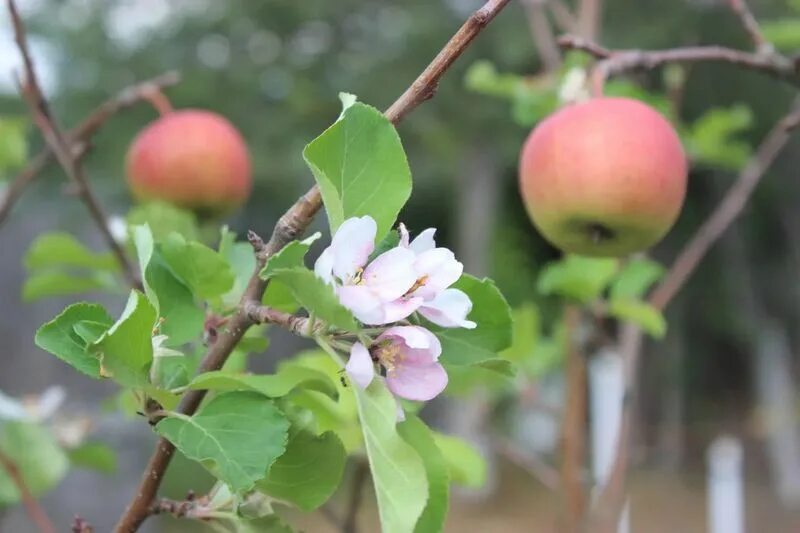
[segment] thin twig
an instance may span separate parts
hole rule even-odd
[[[132,287],[142,288],[131,262],[121,245],[114,237],[110,230],[107,217],[90,186],[81,163],[76,157],[71,146],[59,126],[41,89],[36,73],[32,57],[30,53],[23,23],[13,0],[7,0],[8,9],[11,17],[14,30],[15,40],[23,60],[25,76],[20,82],[20,90],[36,123],[61,166],[78,189],[80,196],[121,267],[124,276]]]
[[[0,466],[6,473],[18,492],[30,519],[34,523],[41,533],[56,533],[56,529],[44,510],[36,499],[31,493],[18,467],[11,457],[7,456],[4,452],[0,451]]]
[[[565,388],[567,394],[562,423],[561,448],[562,455],[561,470],[561,482],[563,501],[562,525],[564,533],[578,533],[583,526],[586,508],[586,502],[583,470],[586,441],[586,362],[581,350],[577,333],[580,325],[581,311],[575,304],[568,304],[564,311],[564,320],[567,338],[566,359],[566,379]]]
[[[171,71],[128,87],[127,87],[105,102],[98,107],[74,129],[67,133],[70,145],[72,145],[75,159],[80,160],[88,150],[92,138],[106,122],[110,118],[121,111],[129,108],[142,101],[149,101],[149,95],[155,91],[177,84],[180,79],[178,72]],[[0,201],[0,226],[5,222],[16,202],[30,183],[40,174],[53,159],[53,153],[49,146],[45,146],[14,179],[7,188],[3,197]]]
[[[777,123],[761,144],[755,154],[742,171],[737,179],[711,214],[683,248],[663,279],[652,293],[649,299],[651,304],[662,311],[686,282],[711,247],[731,224],[741,213],[762,177],[778,156],[789,141],[792,130],[800,126],[800,107],[796,108]]]
[[[369,469],[367,462],[359,460],[356,465],[351,485],[350,496],[343,520],[341,529],[342,533],[357,533],[357,515],[361,503],[363,492],[363,487],[368,477]]]
[[[200,373],[221,368],[253,321],[248,311],[252,301],[259,304],[268,283],[258,276],[267,259],[304,232],[323,204],[318,186],[314,186],[278,220],[268,243],[252,238],[257,258],[255,270],[244,292],[237,312],[203,358],[199,369]],[[435,86],[443,74],[464,51],[475,37],[507,4],[510,0],[490,0],[469,18],[422,73],[391,107],[385,113],[386,117],[395,124],[399,123],[408,113],[433,95]],[[115,533],[131,533],[137,531],[148,515],[148,509],[154,499],[175,449],[168,440],[160,438],[145,470],[133,498],[114,529]],[[190,415],[196,411],[206,392],[198,390],[186,392],[178,407],[178,412]]]
[[[603,8],[603,0],[582,0],[578,9],[578,30],[581,36],[590,40],[594,40],[598,38]]]
[[[763,54],[770,54],[774,52],[774,48],[770,42],[766,40],[759,24],[750,9],[745,0],[728,0],[729,7],[739,19],[743,27],[753,43],[757,52]]]
[[[307,337],[312,337],[325,325],[320,322],[314,324],[310,318],[280,311],[251,301],[245,304],[245,310],[252,321],[259,324],[273,324],[284,328],[298,336]]]
[[[561,65],[561,54],[545,10],[545,5],[546,0],[523,0],[522,5],[526,14],[528,21],[530,33],[546,72],[555,70]]]
[[[563,32],[568,32],[573,33],[578,31],[578,26],[577,19],[568,6],[563,0],[550,0],[546,2],[549,9],[558,28]]]

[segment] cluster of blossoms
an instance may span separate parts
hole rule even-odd
[[[462,274],[463,266],[447,248],[436,247],[433,228],[424,231],[411,242],[405,226],[400,225],[400,241],[397,246],[369,260],[375,248],[376,222],[369,216],[349,218],[339,228],[333,237],[331,245],[321,254],[315,265],[315,274],[334,288],[340,302],[363,324],[373,326],[389,326],[368,345],[358,342],[352,346],[346,371],[353,382],[365,389],[376,375],[376,364],[384,368],[387,387],[397,397],[425,402],[438,395],[447,386],[448,378],[445,370],[438,361],[442,349],[438,338],[426,328],[410,324],[407,319],[416,312],[434,324],[447,328],[474,328],[477,324],[466,319],[473,304],[464,292],[450,287]]]

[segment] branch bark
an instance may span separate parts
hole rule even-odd
[[[34,523],[41,533],[56,533],[56,530],[46,513],[39,503],[29,490],[26,483],[15,462],[8,456],[4,452],[0,451],[0,466],[7,474],[19,493],[22,502],[30,519]]]
[[[255,249],[257,260],[256,268],[245,290],[237,312],[201,361],[199,373],[221,368],[246,331],[254,322],[249,312],[259,304],[268,283],[258,276],[268,258],[304,232],[322,206],[321,194],[317,186],[313,186],[279,220],[268,242],[264,243],[252,235],[250,240]],[[417,79],[384,114],[393,124],[398,124],[408,113],[433,96],[441,77],[478,34],[511,0],[489,0],[484,6],[471,15]],[[146,517],[176,448],[168,441],[160,438],[145,470],[135,495],[113,530],[117,533],[131,533],[137,531]],[[178,412],[188,415],[195,413],[207,391],[187,391],[178,407]]]
[[[132,287],[141,288],[141,284],[131,263],[120,243],[116,241],[108,225],[108,218],[91,188],[83,167],[59,126],[41,89],[29,49],[25,29],[14,0],[7,0],[8,10],[10,14],[17,46],[22,56],[25,76],[23,80],[19,80],[20,90],[36,123],[53,153],[70,179],[77,187],[79,194],[119,264],[126,279]]]

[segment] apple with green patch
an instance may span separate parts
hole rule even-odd
[[[658,242],[671,228],[679,214],[685,197],[688,169],[687,159],[679,138],[671,124],[656,110],[637,100],[615,97],[599,97],[563,108],[541,122],[529,135],[522,150],[519,167],[520,190],[527,210],[535,226],[550,243],[566,252],[589,256],[621,256],[646,249]]]

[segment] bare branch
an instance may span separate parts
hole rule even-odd
[[[36,123],[57,160],[78,189],[80,196],[121,267],[123,274],[131,286],[140,288],[141,284],[132,265],[120,243],[116,241],[109,228],[107,217],[91,188],[82,166],[56,121],[40,86],[29,49],[23,23],[17,10],[14,0],[7,0],[8,9],[11,16],[16,42],[23,59],[25,78],[21,81],[20,90]]]
[[[563,32],[578,32],[578,24],[577,19],[563,0],[549,0],[546,2],[558,28]]]
[[[587,39],[592,40],[597,39],[603,10],[603,0],[581,0],[578,10],[578,30],[581,36]]]
[[[199,369],[200,373],[221,368],[246,331],[254,323],[250,313],[253,303],[259,304],[268,283],[258,276],[268,258],[304,232],[323,204],[318,186],[314,186],[279,219],[268,242],[264,243],[259,239],[250,239],[256,249],[257,266],[245,290],[237,312],[203,358]],[[407,114],[434,94],[434,88],[443,74],[463,52],[476,35],[506,6],[509,0],[490,0],[469,18],[422,73],[391,107],[385,113],[386,117],[395,124],[399,123]],[[147,517],[149,508],[155,497],[175,449],[170,442],[162,438],[158,442],[142,477],[135,495],[114,529],[115,533],[134,533]],[[186,392],[178,407],[180,413],[192,415],[197,409],[207,392],[198,390]]]
[[[728,0],[729,7],[739,19],[743,27],[751,39],[758,53],[767,55],[774,52],[774,48],[771,43],[767,41],[763,34],[759,24],[750,9],[745,0]]]
[[[34,523],[41,533],[56,533],[56,530],[46,513],[39,503],[29,490],[26,483],[15,462],[8,456],[4,452],[0,451],[0,466],[6,473],[18,492],[21,500],[31,521]]]
[[[144,100],[149,100],[149,95],[154,91],[159,91],[163,88],[177,84],[180,78],[177,72],[168,72],[149,80],[127,87],[95,109],[85,120],[66,134],[73,151],[73,157],[79,162],[87,152],[92,138],[106,122],[110,118],[123,110],[127,109]],[[4,223],[16,202],[30,183],[40,174],[53,159],[53,153],[48,145],[40,153],[36,155],[8,186],[0,203],[0,226]]]
[[[561,63],[561,55],[553,32],[545,10],[545,5],[546,0],[523,0],[522,5],[527,16],[531,36],[544,66],[544,70],[549,72],[558,68]]]

